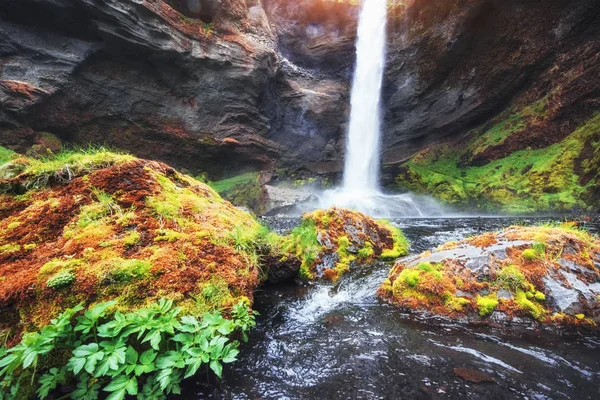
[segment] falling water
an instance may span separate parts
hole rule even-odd
[[[348,136],[343,186],[344,191],[350,195],[354,193],[360,196],[366,192],[371,193],[378,191],[379,171],[379,151],[380,107],[381,88],[385,61],[387,0],[365,0],[361,13],[358,28],[358,38],[356,46],[357,60],[351,95],[351,112]]]
[[[409,217],[441,215],[443,212],[433,199],[407,194],[389,196],[382,193],[379,186],[380,152],[380,104],[382,83],[385,64],[386,36],[387,0],[364,0],[359,20],[356,49],[357,59],[351,94],[351,114],[347,142],[343,186],[337,189],[327,191],[320,196],[320,207],[338,206],[357,210],[379,217]]]

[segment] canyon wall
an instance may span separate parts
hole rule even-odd
[[[341,171],[359,6],[356,1],[302,0],[5,0],[0,5],[0,145],[24,152],[47,131],[72,144],[106,144],[217,179],[251,170],[303,171],[308,175],[335,175]],[[439,154],[438,146],[450,144],[461,147],[457,168],[481,167],[521,150],[542,149],[562,141],[591,119],[600,108],[600,3],[595,0],[410,0],[389,2],[388,57],[383,93],[383,144],[384,182],[388,187],[436,192],[405,164],[424,151]],[[491,139],[473,146],[474,138],[485,136],[499,124]],[[587,142],[582,145],[590,156],[596,148]],[[572,166],[582,174],[582,164]]]

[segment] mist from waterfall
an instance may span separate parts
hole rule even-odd
[[[343,185],[343,189],[349,196],[353,193],[360,196],[366,193],[372,193],[378,190],[380,159],[379,155],[380,105],[381,89],[385,62],[386,38],[387,0],[365,0],[361,13],[358,28],[358,37],[356,47],[357,59],[351,94],[351,111],[349,128],[346,146],[346,154]]]
[[[321,207],[337,206],[356,210],[378,217],[412,217],[440,215],[444,213],[438,204],[432,199],[411,194],[387,195],[381,192],[379,182],[380,160],[380,134],[381,94],[386,54],[386,36],[387,0],[364,0],[359,19],[356,52],[357,58],[351,93],[351,111],[349,127],[346,143],[346,154],[342,188],[325,191],[319,198]]]

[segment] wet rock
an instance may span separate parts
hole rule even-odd
[[[596,327],[600,320],[600,270],[596,265],[600,240],[569,225],[558,227],[511,227],[500,232],[484,234],[455,243],[446,244],[417,256],[398,260],[378,292],[381,297],[407,310],[423,310],[457,319],[465,317],[472,321],[509,325],[543,324]],[[564,254],[566,246],[578,251]]]
[[[266,199],[266,204],[264,208],[264,215],[289,214],[298,213],[298,208],[304,204],[317,201],[317,197],[311,193],[303,190],[265,185]]]
[[[453,369],[454,374],[469,382],[476,383],[494,383],[495,381],[493,377],[487,373],[476,369],[464,367],[459,367]]]
[[[300,277],[307,279],[313,279],[322,278],[330,280],[336,280],[349,269],[371,264],[374,260],[396,258],[408,253],[408,243],[401,231],[389,224],[376,220],[362,213],[334,207],[327,210],[317,210],[313,212],[304,214],[302,224],[292,231],[284,240],[283,247],[301,259]]]
[[[267,281],[273,284],[277,284],[285,282],[292,281],[297,278],[301,263],[297,258],[293,257],[286,258],[282,260],[281,257],[269,255],[265,260],[265,264],[268,269],[268,276]]]

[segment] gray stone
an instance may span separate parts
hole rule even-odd
[[[514,295],[509,291],[505,289],[500,289],[497,294],[499,299],[504,299],[509,300],[514,298]]]
[[[317,201],[316,196],[308,191],[289,188],[279,187],[268,185],[264,186],[266,193],[267,199],[266,201],[264,215],[274,215],[283,213],[290,214],[300,214],[299,208],[305,204]]]

